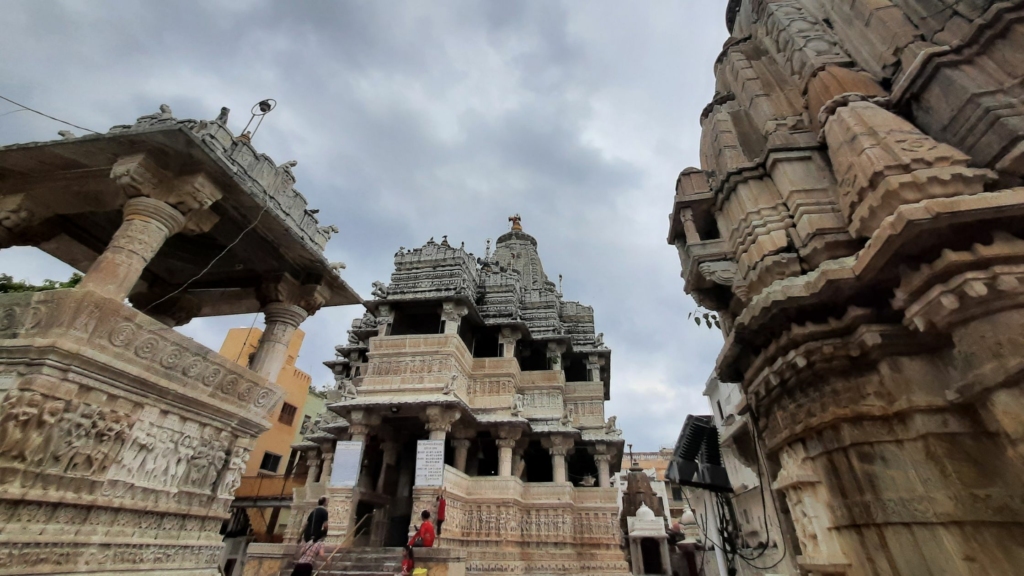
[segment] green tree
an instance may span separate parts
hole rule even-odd
[[[35,285],[30,283],[25,280],[16,281],[12,276],[0,273],[0,293],[10,293],[37,292],[57,289],[74,288],[83,278],[82,274],[76,272],[66,281],[59,281],[48,279],[43,280],[42,285]]]

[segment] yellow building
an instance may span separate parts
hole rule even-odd
[[[304,408],[312,377],[295,366],[304,337],[304,331],[296,330],[290,343],[286,361],[275,382],[285,390],[284,400],[280,407],[271,417],[273,423],[270,429],[259,437],[247,466],[245,476],[286,474],[292,446],[301,427]],[[237,328],[229,330],[219,354],[247,366],[261,339],[262,331],[257,328]]]

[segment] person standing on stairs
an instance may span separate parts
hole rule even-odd
[[[304,529],[302,535],[302,542],[308,542],[318,540],[322,540],[327,531],[328,522],[327,497],[320,497],[318,501],[318,505],[309,515]]]

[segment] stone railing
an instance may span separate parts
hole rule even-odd
[[[458,335],[416,335],[412,336],[394,336],[373,338],[370,342],[369,360],[360,392],[370,394],[377,392],[404,391],[421,389],[441,391],[449,384],[453,374],[457,376],[457,391],[464,396],[472,366],[473,358]]]
[[[597,381],[585,381],[581,382],[565,382],[564,395],[567,401],[599,400],[604,401],[604,387],[603,382]]]

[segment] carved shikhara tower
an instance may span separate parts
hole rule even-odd
[[[222,546],[219,531],[257,435],[269,427],[268,417],[280,401],[281,389],[269,380],[281,370],[293,331],[320,306],[359,303],[359,297],[335,274],[321,254],[331,231],[321,228],[296,189],[290,163],[280,166],[226,129],[227,110],[215,121],[176,120],[165,105],[160,112],[103,134],[0,148],[0,249],[17,245],[36,246],[87,274],[76,289],[0,295],[0,574],[136,573],[216,576]],[[260,312],[266,316],[265,332],[248,370],[171,329],[195,317]]]
[[[302,515],[326,491],[330,497],[332,539],[342,540],[358,520],[373,513],[369,539],[357,538],[356,546],[395,546],[404,544],[410,524],[418,524],[421,510],[432,510],[439,488],[413,485],[417,440],[445,440],[444,486],[448,505],[440,543],[443,551],[464,557],[468,574],[627,574],[621,543],[616,489],[608,486],[622,459],[623,441],[613,418],[605,420],[604,405],[610,394],[610,352],[594,329],[593,308],[565,300],[543,271],[535,239],[523,231],[516,217],[512,229],[497,240],[494,253],[479,259],[444,240],[397,253],[390,285],[377,283],[366,316],[353,322],[348,344],[337,347],[338,359],[327,363],[337,375],[337,389],[329,393],[329,416],[315,424],[299,447],[308,451],[310,468],[307,487],[297,490],[295,509]],[[337,439],[363,441],[364,462],[355,488],[328,487],[334,443]],[[294,535],[301,523],[289,523]]]
[[[730,0],[726,19],[732,35],[716,64],[717,94],[702,114],[701,170],[687,169],[678,178],[668,241],[678,246],[687,292],[722,316],[726,342],[716,365],[721,380],[740,382],[757,423],[775,483],[799,541],[798,562],[811,573],[869,575],[1018,573],[1024,564],[1024,276],[1024,102],[1024,3],[987,0]]]

